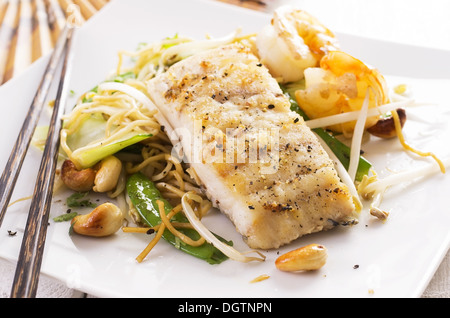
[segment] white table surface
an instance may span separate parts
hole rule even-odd
[[[363,0],[283,0],[279,1],[269,0],[267,10],[271,10],[279,5],[290,3],[294,3],[326,23],[328,27],[336,32],[349,33],[371,38],[421,46],[450,50],[450,20],[447,16],[450,12],[450,0],[430,0],[426,1],[412,0],[379,0],[375,1]],[[450,254],[447,253],[425,292],[421,297],[428,298],[450,298]],[[54,280],[42,275],[36,297],[57,298],[67,298],[92,297],[76,290],[69,288],[63,283]],[[0,259],[0,298],[9,297],[14,271],[14,265]]]

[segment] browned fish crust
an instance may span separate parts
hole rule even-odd
[[[201,151],[200,160],[192,154],[195,147],[195,138],[182,138],[182,145],[188,154],[189,162],[200,178],[206,193],[223,213],[228,216],[250,247],[265,249],[276,248],[307,234],[330,229],[339,224],[349,224],[353,222],[355,207],[348,189],[339,179],[333,163],[313,133],[305,124],[302,118],[290,110],[290,103],[275,80],[246,46],[235,44],[197,54],[175,64],[166,72],[148,82],[148,91],[157,107],[175,129],[183,128],[193,136],[195,131],[201,133]],[[240,147],[235,145],[240,140],[245,140]]]

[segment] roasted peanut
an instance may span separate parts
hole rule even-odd
[[[94,184],[93,190],[97,192],[106,192],[114,190],[117,184],[122,168],[122,164],[120,160],[114,156],[109,156],[101,161],[99,164],[99,168],[96,174]]]
[[[122,211],[115,205],[111,203],[105,203],[95,208],[91,213],[84,215],[79,215],[72,219],[71,224],[74,232],[82,235],[98,237],[102,237],[111,235],[118,231],[121,227],[124,219]]]
[[[317,270],[324,266],[326,262],[327,258],[327,249],[323,245],[315,244],[311,244],[286,253],[277,258],[275,262],[276,267],[280,270],[285,271],[306,271]]]
[[[396,132],[394,120],[392,116],[391,117],[387,117],[379,120],[376,124],[367,129],[368,132],[373,135],[382,138],[388,139],[396,136]],[[401,127],[403,127],[406,121],[406,113],[404,109],[398,109],[396,110],[400,119]]]
[[[62,165],[61,170],[61,179],[66,186],[71,189],[78,192],[83,192],[90,191],[93,187],[96,174],[95,170],[91,168],[84,169],[82,170],[78,170],[73,162],[69,160],[65,160]]]

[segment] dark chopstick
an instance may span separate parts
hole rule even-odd
[[[67,34],[67,41],[64,46],[66,52],[62,69],[61,80],[58,89],[52,116],[50,120],[48,137],[45,146],[42,159],[37,178],[21,248],[18,260],[11,293],[11,298],[31,298],[36,296],[37,288],[40,272],[51,204],[52,195],[58,155],[60,136],[60,131],[62,127],[62,117],[69,91],[68,86],[72,61],[72,49],[74,27],[69,27]]]
[[[51,56],[37,91],[31,104],[24,121],[21,129],[4,170],[0,180],[0,226],[1,226],[13,192],[16,182],[27,152],[38,121],[49,91],[52,82],[64,51],[67,38],[68,29],[67,28],[62,31]]]

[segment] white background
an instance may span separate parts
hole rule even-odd
[[[268,0],[270,11],[277,6],[285,4],[293,4],[307,11],[320,20],[333,31],[360,35],[366,37],[407,44],[450,50],[450,0],[378,0],[374,1],[364,0],[282,0],[274,1]],[[449,63],[450,61],[443,61],[443,63]]]

